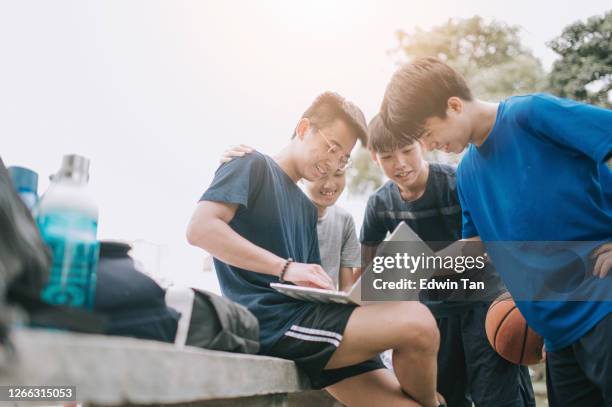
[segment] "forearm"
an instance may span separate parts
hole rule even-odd
[[[341,267],[339,274],[339,290],[347,292],[352,286],[354,282],[354,276],[353,269],[349,267]]]
[[[219,219],[210,219],[206,222],[206,226],[191,226],[188,235],[189,244],[202,248],[216,258],[230,265],[259,273],[278,276],[284,265],[286,260],[266,250],[255,245],[237,233],[226,223]]]
[[[363,272],[363,268],[361,267],[356,267],[358,268],[353,268],[353,283],[357,282],[361,277]]]

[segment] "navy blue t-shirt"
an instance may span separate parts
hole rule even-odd
[[[254,152],[241,158],[235,159],[219,167],[210,186],[200,200],[238,204],[239,206],[229,226],[240,235],[254,244],[283,258],[292,258],[295,262],[320,264],[320,259],[316,228],[317,216],[317,209],[292,180],[273,159],[258,152]],[[259,273],[232,266],[215,258],[214,264],[223,294],[232,300],[245,306],[258,318],[260,329],[261,353],[265,353],[283,334],[295,320],[304,316],[314,304],[293,299],[274,290],[269,285],[278,281],[278,277]]]
[[[612,241],[612,173],[603,160],[612,152],[612,111],[545,94],[534,95],[512,97],[500,103],[494,125],[488,137],[480,147],[470,146],[458,169],[458,187],[463,213],[463,237],[467,238],[479,235],[485,243],[499,241],[528,241],[535,242],[558,241]],[[581,337],[603,318],[612,311],[612,301],[517,301],[517,305],[531,327],[545,338],[547,349],[556,350],[569,345]],[[511,293],[529,286],[534,293],[545,292],[544,279],[535,277],[521,281],[515,278],[518,272],[490,250],[489,254]],[[575,269],[575,276],[557,275],[556,281],[575,277],[582,280],[584,271]],[[612,276],[608,276],[595,289],[609,289]],[[609,293],[593,293],[593,298],[609,298]]]
[[[456,188],[456,175],[455,170],[452,166],[435,163],[429,163],[429,174],[423,196],[413,201],[407,202],[401,197],[399,188],[395,182],[389,180],[375,192],[368,200],[361,231],[360,240],[362,244],[372,246],[380,244],[401,222],[405,222],[422,240],[428,243],[432,250],[439,251],[451,242],[461,239],[462,229],[461,209]],[[423,297],[423,301],[437,318],[459,312],[473,304],[465,302],[451,302],[435,301],[431,299],[432,293]],[[498,292],[504,290],[502,282],[490,267],[484,272],[489,273],[487,288],[488,292]],[[457,275],[456,278],[466,278],[466,275]]]
[[[407,202],[401,197],[399,187],[392,181],[388,181],[369,197],[362,226],[360,238],[362,244],[373,246],[381,243],[389,233],[393,231],[401,222],[405,222],[424,241],[430,243],[432,250],[437,251],[443,248],[444,244],[461,239],[461,209],[456,190],[455,168],[447,165],[432,163],[429,166],[429,175],[423,195],[415,201]]]

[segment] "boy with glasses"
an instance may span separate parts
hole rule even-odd
[[[321,265],[332,279],[335,288],[346,292],[352,287],[361,266],[361,251],[353,218],[350,213],[335,204],[345,188],[346,180],[346,170],[351,164],[350,159],[338,164],[340,169],[332,174],[315,181],[302,180],[303,190],[316,207],[318,216],[317,221],[317,234],[321,261]],[[255,151],[252,147],[242,144],[231,148],[224,152],[220,163],[230,162],[234,157],[242,157]],[[328,154],[335,154],[335,148],[329,142]]]

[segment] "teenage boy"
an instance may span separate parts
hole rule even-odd
[[[302,180],[305,193],[316,207],[318,216],[317,221],[317,234],[322,268],[326,271],[333,281],[334,287],[342,291],[348,291],[352,286],[361,264],[361,252],[353,218],[347,211],[335,204],[345,187],[346,181],[346,171],[342,169],[313,182]],[[255,151],[252,147],[243,144],[232,147],[224,153],[220,163],[226,163],[237,157],[242,157]]]
[[[246,306],[258,319],[260,326],[261,353],[293,360],[310,378],[313,386],[327,389],[336,399],[349,406],[370,405],[439,406],[441,398],[436,392],[436,357],[439,339],[435,321],[425,306],[415,303],[376,304],[364,308],[338,304],[320,304],[295,300],[270,288],[270,283],[284,281],[306,286],[332,288],[331,279],[319,265],[320,259],[316,231],[317,209],[295,184],[302,178],[313,181],[347,167],[350,152],[359,138],[365,146],[368,133],[363,115],[357,107],[336,94],[327,92],[318,97],[302,116],[288,145],[273,158],[256,152],[222,165],[217,171],[211,185],[203,195],[191,219],[187,233],[188,242],[212,253],[223,293],[231,299]],[[394,374],[385,369],[376,357],[380,352],[389,348],[395,349]]]
[[[547,387],[550,406],[612,406],[612,307],[609,274],[612,263],[612,244],[604,242],[612,242],[612,172],[605,164],[612,152],[612,111],[545,94],[535,94],[511,97],[499,103],[488,103],[475,99],[463,77],[447,65],[433,58],[424,58],[402,67],[394,74],[386,90],[381,113],[388,128],[397,135],[410,139],[419,139],[430,148],[458,152],[468,147],[458,170],[458,190],[463,212],[463,238],[480,239],[486,243],[494,241],[592,241],[594,264],[585,271],[605,280],[597,280],[585,275],[582,267],[553,270],[548,281],[554,283],[589,280],[594,288],[583,301],[517,301],[517,305],[531,327],[544,337],[547,354]],[[505,267],[502,258],[497,259],[489,253],[510,292],[519,291],[519,286],[512,287],[513,275],[519,272]],[[534,273],[525,276],[524,286],[531,286],[534,292],[544,292],[547,287],[542,277]]]
[[[362,243],[372,251],[403,221],[436,251],[441,250],[444,246],[461,238],[461,209],[456,189],[455,169],[448,165],[427,162],[423,157],[421,143],[399,139],[386,129],[378,114],[371,121],[369,127],[369,148],[372,158],[389,180],[369,197],[365,213],[360,238]],[[440,331],[441,343],[438,355],[438,388],[445,397],[449,407],[484,406],[536,406],[527,367],[511,364],[499,356],[488,343],[484,325],[489,302],[477,301],[441,301],[435,299],[435,293],[429,293],[423,300],[433,313]],[[492,267],[485,268],[486,277],[478,276],[479,281],[486,281],[486,291],[478,298],[495,298],[506,289]],[[449,276],[450,279],[469,278],[469,271],[459,275]]]
[[[361,248],[357,236],[355,224],[352,215],[342,208],[335,204],[345,187],[346,181],[346,172],[342,170],[320,180],[312,182],[306,181],[304,185],[305,192],[318,209],[317,232],[322,267],[331,277],[338,289],[348,292],[355,281],[357,270],[361,265]]]

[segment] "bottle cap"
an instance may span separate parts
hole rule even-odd
[[[64,155],[60,170],[54,175],[53,179],[70,179],[79,182],[87,182],[89,179],[89,167],[90,163],[89,159],[79,155],[73,154],[68,155]]]
[[[38,185],[38,174],[30,169],[23,167],[16,166],[12,166],[7,168],[15,188],[18,192],[25,191],[32,192],[36,194]]]

